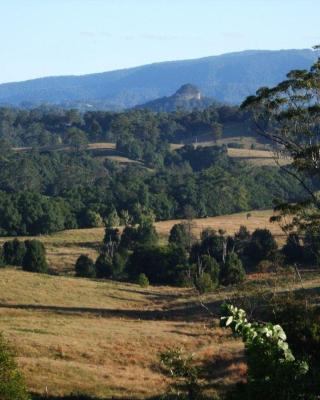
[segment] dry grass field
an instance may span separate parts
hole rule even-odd
[[[154,287],[142,288],[133,284],[75,278],[71,276],[54,276],[28,273],[14,268],[0,269],[0,330],[17,350],[17,360],[25,376],[30,390],[40,395],[47,391],[50,396],[62,396],[76,392],[107,399],[115,398],[144,399],[163,393],[168,390],[171,381],[162,373],[159,361],[159,352],[169,348],[180,346],[187,353],[193,353],[195,362],[205,364],[212,372],[212,378],[208,384],[212,394],[244,378],[246,370],[241,342],[231,337],[229,331],[219,328],[216,316],[219,306],[224,300],[238,301],[251,296],[257,296],[257,286],[262,293],[301,289],[300,281],[291,277],[286,283],[276,277],[266,277],[262,274],[251,275],[246,283],[240,287],[222,288],[210,294],[199,297],[193,290],[167,287]],[[50,265],[60,272],[72,272],[74,260],[83,252],[95,257],[104,232],[103,228],[66,231],[38,238],[46,244]],[[273,211],[268,210],[224,216],[193,220],[194,235],[199,235],[203,228],[223,229],[231,235],[243,224],[251,231],[258,227],[271,229],[279,241],[283,240],[280,226],[268,222]],[[180,220],[155,223],[162,240],[166,240],[172,226]],[[309,279],[304,279],[303,289],[318,294],[320,278],[313,276]],[[201,303],[206,303],[213,315],[207,312]],[[1,238],[0,243],[7,239]]]
[[[229,157],[236,159],[242,160],[258,166],[278,166],[290,164],[291,160],[288,158],[280,158],[276,157],[272,151],[260,149],[251,149],[250,146],[254,142],[256,145],[255,139],[251,138],[244,138],[237,137],[233,138],[226,138],[217,140],[216,142],[212,140],[198,142],[192,144],[196,146],[201,146],[205,147],[217,145],[227,144],[231,142],[238,143],[243,145],[247,148],[228,148],[228,153]],[[171,150],[176,150],[184,146],[183,144],[177,144],[171,143]]]
[[[291,163],[291,160],[288,158],[280,158],[276,157],[272,151],[263,150],[249,149],[244,149],[228,148],[228,155],[233,158],[240,159],[244,160],[259,166],[266,165],[274,166],[279,165],[286,165]]]
[[[64,395],[76,392],[105,398],[144,398],[162,393],[167,390],[169,381],[160,371],[159,360],[159,352],[174,346],[183,347],[187,353],[194,353],[196,361],[207,361],[212,367],[216,364],[216,375],[211,383],[218,389],[222,384],[227,385],[241,379],[245,370],[245,365],[242,358],[242,344],[229,336],[228,332],[219,328],[215,322],[199,319],[199,314],[191,308],[183,308],[182,299],[189,300],[194,306],[194,300],[189,290],[163,287],[142,289],[136,285],[93,281],[68,277],[59,277],[26,273],[20,270],[4,269],[0,271],[0,330],[17,350],[18,360],[31,391],[41,394],[47,390],[50,395]],[[178,312],[174,312],[178,304]]]
[[[48,261],[52,269],[65,273],[72,272],[76,259],[82,254],[87,254],[93,258],[97,257],[104,234],[104,228],[94,228],[90,229],[82,229],[68,230],[49,235],[45,235],[37,236],[36,239],[43,242],[46,248]],[[266,228],[271,230],[280,244],[283,244],[285,238],[279,225],[268,222],[272,213],[271,209],[261,211],[253,211],[249,213],[240,213],[216,217],[198,219],[192,220],[194,236],[198,237],[203,229],[210,227],[217,230],[222,229],[231,234],[238,230],[241,225],[247,226],[250,231],[260,228]],[[183,220],[170,220],[155,223],[155,225],[162,242],[165,243],[173,225]],[[10,238],[1,237],[0,244]],[[19,237],[24,241],[28,237]]]
[[[188,354],[193,353],[195,362],[205,364],[212,374],[209,384],[212,394],[244,378],[246,370],[241,342],[231,337],[229,331],[219,328],[217,318],[209,314],[201,305],[200,301],[206,304],[215,316],[221,301],[252,296],[256,287],[256,277],[252,276],[242,287],[222,289],[200,298],[192,289],[182,289],[166,287],[154,287],[142,288],[133,284],[27,273],[20,270],[8,268],[0,270],[0,329],[17,351],[17,361],[23,372],[30,390],[38,394],[47,393],[51,396],[61,396],[76,392],[102,398],[144,399],[168,391],[169,379],[160,372],[159,353],[169,348],[180,347]],[[300,282],[293,280],[276,286],[269,282],[265,284],[259,277],[259,284],[264,292],[276,287],[276,291],[292,290],[301,288]],[[318,294],[320,278],[314,277],[304,281],[304,289]]]

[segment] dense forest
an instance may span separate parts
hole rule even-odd
[[[158,114],[147,111],[135,111],[123,113],[93,112],[82,114],[74,110],[69,111],[37,109],[31,111],[8,109],[0,109],[0,235],[40,234],[78,227],[101,226],[109,214],[115,209],[119,215],[127,211],[134,220],[139,220],[141,214],[149,214],[160,220],[185,217],[189,212],[196,218],[274,206],[274,199],[285,201],[299,198],[300,189],[298,183],[276,167],[257,167],[229,158],[225,146],[198,147],[187,145],[175,151],[170,150],[169,143],[205,132],[211,132],[213,137],[221,134],[221,126],[228,121],[239,121],[249,118],[248,114],[231,107],[224,106],[217,108],[212,107],[204,111],[165,113]],[[114,141],[120,153],[141,162],[125,165],[114,162],[105,157],[97,157],[94,152],[87,151],[86,144],[96,141]],[[30,147],[28,151],[19,151],[13,147]],[[68,146],[63,152],[60,145]]]
[[[159,113],[143,110],[135,110],[121,113],[105,112],[101,111],[81,113],[76,110],[68,110],[40,108],[31,110],[22,110],[7,108],[0,108],[0,135],[2,151],[6,152],[8,146],[22,147],[26,146],[30,147],[69,145],[77,149],[82,148],[89,142],[115,142],[120,153],[137,160],[142,160],[150,167],[163,165],[163,160],[169,149],[168,143],[191,139],[200,134],[209,134],[214,139],[221,136],[223,124],[228,122],[243,121],[249,118],[248,114],[236,107],[224,106],[213,106],[201,111],[180,111],[169,113]]]

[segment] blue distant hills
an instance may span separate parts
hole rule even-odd
[[[221,103],[239,104],[249,95],[253,94],[259,87],[274,85],[284,79],[287,72],[293,69],[308,69],[317,58],[320,53],[307,49],[299,50],[285,50],[271,51],[261,50],[237,52],[191,60],[163,62],[115,71],[78,76],[47,77],[20,82],[0,84],[0,105],[5,105],[30,108],[44,104],[70,108],[72,107],[87,110],[105,109],[118,110],[134,107],[174,93],[184,84],[194,85],[201,91],[202,95]]]

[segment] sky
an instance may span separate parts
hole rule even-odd
[[[0,0],[0,55],[1,59],[0,76],[0,83],[25,80],[44,76],[75,75],[107,71],[162,61],[196,58],[249,49],[272,49],[309,48],[320,42],[319,16],[320,12],[320,0]]]

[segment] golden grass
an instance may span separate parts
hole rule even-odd
[[[232,338],[229,332],[218,327],[217,320],[201,308],[200,299],[215,313],[221,301],[257,294],[254,275],[242,286],[217,290],[200,298],[192,290],[167,287],[154,287],[142,288],[134,284],[34,274],[8,268],[0,270],[0,329],[17,351],[17,360],[26,378],[28,388],[35,393],[43,394],[47,390],[50,395],[65,395],[76,392],[98,397],[119,398],[145,398],[165,392],[168,388],[169,380],[161,372],[159,365],[159,353],[167,348],[182,347],[186,353],[193,353],[197,362],[205,363],[212,373],[213,392],[245,378],[246,369],[243,356],[243,346],[240,341]],[[268,291],[282,292],[302,288],[299,280],[292,279],[283,284],[270,274],[265,284],[258,276],[261,293]],[[320,276],[304,279],[303,290],[317,291],[320,284]]]
[[[179,346],[184,348],[186,352],[194,353],[197,361],[203,360],[220,363],[224,360],[224,368],[229,372],[225,383],[233,383],[240,378],[243,367],[241,343],[231,338],[228,332],[220,329],[216,324],[212,327],[203,321],[191,318],[185,319],[168,318],[167,311],[183,298],[187,299],[191,295],[189,290],[162,287],[142,289],[136,285],[93,281],[81,279],[30,274],[17,270],[4,269],[0,271],[0,329],[17,350],[19,363],[25,376],[29,389],[37,393],[44,393],[47,388],[50,395],[64,395],[77,392],[100,397],[111,396],[135,398],[142,398],[162,393],[168,388],[168,379],[160,372],[158,354],[169,347]],[[219,373],[213,381],[217,384],[221,384],[221,376]]]
[[[217,230],[221,229],[226,231],[226,233],[231,235],[238,231],[241,225],[245,225],[248,229],[251,232],[258,228],[265,228],[270,230],[280,242],[283,240],[283,233],[279,224],[273,223],[270,222],[270,218],[273,214],[273,210],[260,210],[256,211],[251,211],[250,213],[244,212],[221,216],[196,219],[192,221],[194,235],[199,238],[201,231],[207,228],[211,228]],[[160,236],[168,236],[169,233],[173,225],[184,220],[169,220],[155,223],[156,228]]]
[[[102,142],[98,143],[92,143],[88,144],[88,149],[110,149],[114,150],[116,149],[116,145],[115,143],[107,142]]]
[[[291,162],[290,158],[279,157],[275,157],[275,155],[272,151],[261,149],[265,146],[258,142],[256,138],[249,136],[238,136],[224,137],[215,141],[215,140],[208,138],[206,134],[204,137],[200,137],[198,142],[191,143],[195,146],[210,147],[208,146],[221,145],[231,143],[237,143],[242,145],[246,148],[228,148],[228,153],[229,157],[242,160],[258,166],[278,166],[290,164]],[[183,144],[171,143],[170,147],[172,151],[179,149],[185,145]],[[261,148],[253,149],[250,148],[252,144]]]
[[[46,248],[48,261],[51,268],[60,272],[73,272],[75,261],[82,254],[86,254],[95,259],[98,255],[100,246],[102,242],[104,234],[104,228],[93,228],[91,229],[82,229],[68,230],[48,235],[43,235],[32,237],[43,242]],[[246,212],[222,216],[197,219],[192,221],[194,235],[199,238],[201,231],[206,228],[212,228],[217,230],[222,229],[228,234],[232,235],[238,230],[241,225],[245,225],[251,232],[257,228],[267,228],[274,234],[280,245],[284,243],[285,237],[279,225],[269,222],[270,216],[274,215],[271,210],[251,211],[249,218]],[[156,228],[162,243],[166,242],[171,229],[174,224],[182,222],[184,220],[169,220],[155,223]],[[0,244],[12,238],[0,237]],[[22,241],[31,237],[19,237]]]
[[[286,165],[291,163],[290,158],[281,158],[275,157],[275,154],[271,151],[264,150],[248,149],[244,149],[228,148],[228,155],[233,158],[242,159],[249,162],[259,166],[266,165],[271,166],[282,165]]]

